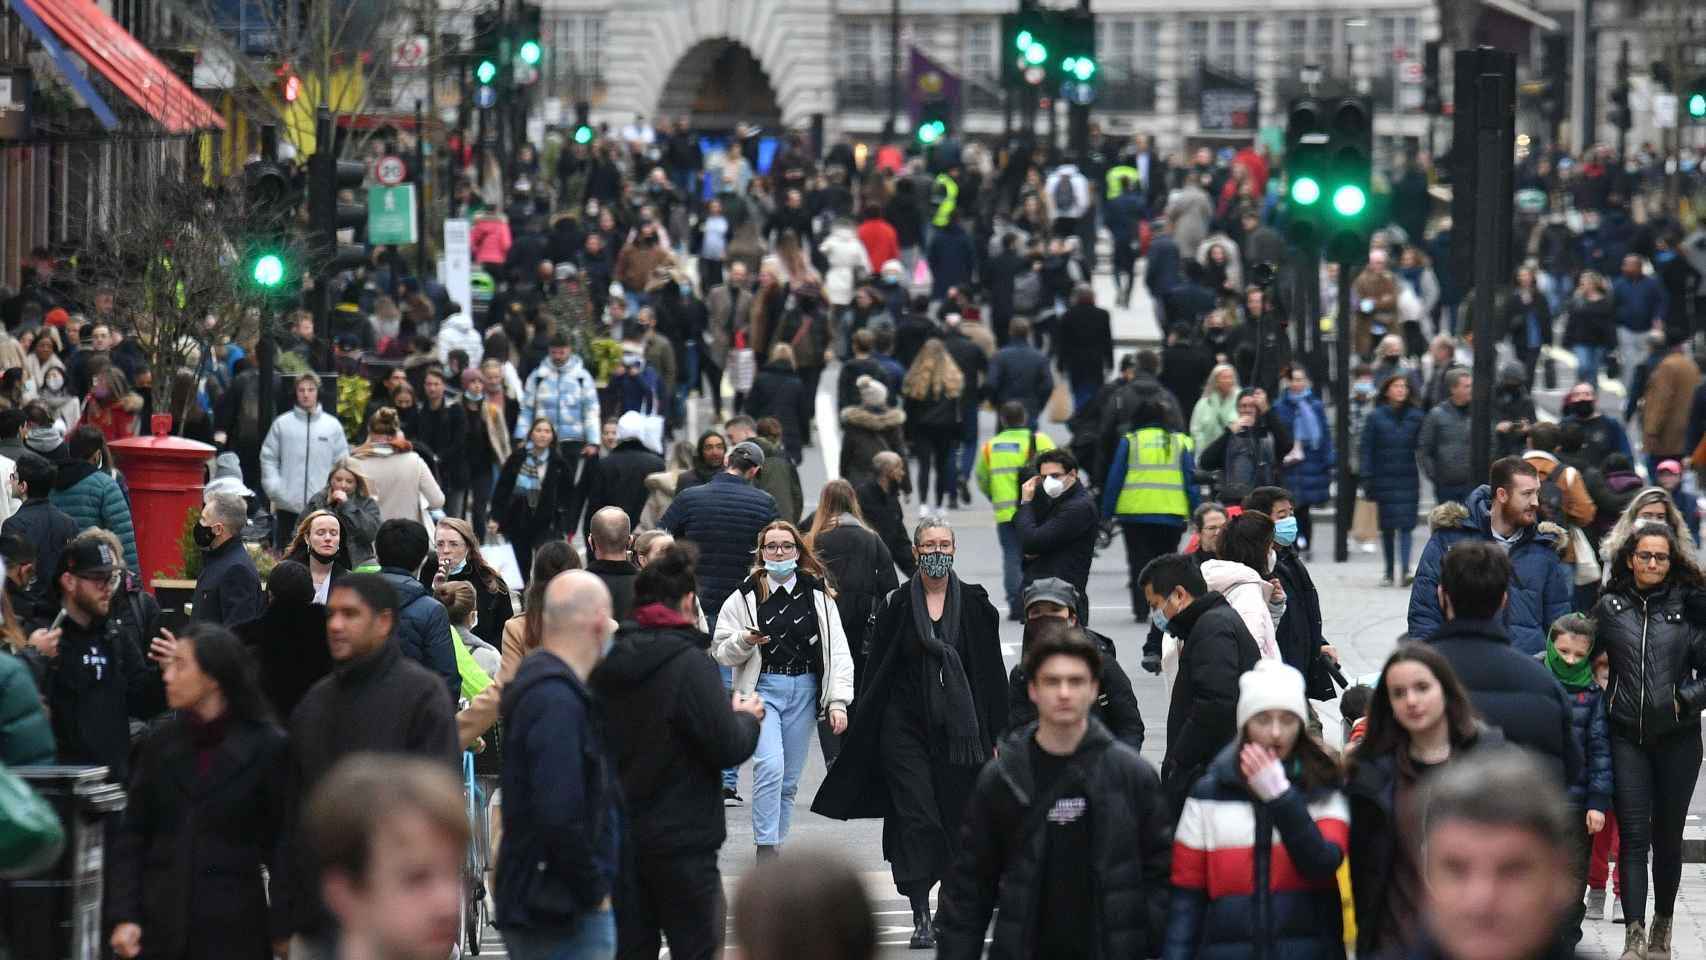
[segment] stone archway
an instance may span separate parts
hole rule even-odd
[[[833,17],[831,0],[722,0],[684,3],[679,0],[624,0],[608,13],[607,94],[596,109],[601,119],[617,123],[628,122],[635,113],[669,117],[705,97],[707,106],[723,105],[736,114],[754,111],[771,114],[781,126],[799,128],[809,123],[812,114],[832,110],[835,59],[832,51]],[[743,57],[752,63],[740,76],[715,76],[721,90],[707,89],[715,66],[740,66]],[[764,77],[764,85],[753,84],[752,76]]]
[[[693,129],[704,131],[729,131],[742,122],[773,129],[782,123],[782,113],[772,81],[750,50],[742,44],[726,39],[714,39],[697,43],[677,62],[663,88],[656,111],[661,123],[686,115]]]

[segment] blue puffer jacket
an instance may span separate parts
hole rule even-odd
[[[1319,439],[1313,444],[1303,446],[1303,460],[1284,468],[1282,475],[1287,489],[1294,497],[1298,506],[1311,506],[1327,503],[1330,498],[1333,467],[1336,462],[1331,422],[1326,418],[1322,401],[1311,391],[1299,398],[1285,391],[1274,404],[1275,412],[1295,438],[1297,434],[1297,427],[1305,408],[1313,412],[1320,429]],[[1282,458],[1288,451],[1276,451]]]
[[[1560,528],[1544,522],[1526,530],[1508,552],[1514,570],[1502,623],[1515,649],[1531,655],[1543,649],[1548,625],[1570,611],[1572,594],[1571,575],[1557,553],[1564,540]],[[1442,561],[1446,553],[1459,542],[1474,539],[1493,541],[1490,525],[1491,490],[1485,483],[1472,491],[1467,505],[1449,502],[1436,507],[1429,517],[1431,535],[1418,564],[1408,610],[1408,629],[1411,641],[1427,641],[1440,631],[1443,619],[1437,595]]]
[[[414,576],[402,569],[394,567],[382,567],[379,573],[398,590],[399,606],[395,635],[403,655],[427,668],[444,680],[453,705],[458,701],[461,686],[447,611]]]
[[[1415,526],[1420,503],[1420,476],[1416,458],[1416,450],[1425,414],[1418,408],[1406,405],[1400,413],[1388,404],[1381,404],[1370,413],[1363,427],[1360,456],[1361,478],[1367,497],[1379,506],[1379,528],[1409,530]]]
[[[1256,800],[1238,771],[1238,739],[1221,751],[1189,794],[1175,832],[1172,860],[1173,895],[1162,960],[1238,960],[1261,957],[1271,960],[1327,960],[1344,957],[1342,912],[1336,874],[1348,848],[1350,813],[1344,792],[1329,788],[1304,793],[1296,784],[1270,803]]]
[[[1571,709],[1572,732],[1585,760],[1580,777],[1567,788],[1571,801],[1577,808],[1605,812],[1611,810],[1614,782],[1609,729],[1604,690],[1595,682],[1583,687],[1572,686],[1561,682]],[[1544,665],[1545,656],[1543,651],[1534,657]]]
[[[726,599],[750,573],[759,530],[779,516],[773,496],[724,471],[706,483],[679,493],[657,525],[679,539],[692,540],[700,551],[698,596],[702,608],[713,619]]]
[[[67,463],[60,467],[49,500],[75,521],[79,530],[96,527],[108,530],[118,537],[123,547],[126,563],[133,573],[142,574],[137,554],[130,506],[116,478],[88,463]]]

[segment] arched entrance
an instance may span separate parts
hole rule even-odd
[[[751,50],[743,44],[727,38],[715,38],[702,41],[689,48],[677,61],[664,86],[658,109],[659,122],[672,122],[677,117],[688,116],[693,129],[709,132],[732,131],[737,123],[755,124],[773,131],[781,125],[783,113],[770,78]]]

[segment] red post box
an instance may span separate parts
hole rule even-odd
[[[180,541],[186,511],[202,509],[206,462],[216,454],[214,446],[169,435],[171,415],[159,414],[152,417],[152,436],[125,438],[109,444],[131,492],[133,523],[143,582],[150,590],[156,578],[170,578],[183,566]]]

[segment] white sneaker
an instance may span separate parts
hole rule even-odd
[[[1614,898],[1612,906],[1612,922],[1621,924],[1625,922],[1624,913],[1620,896]]]

